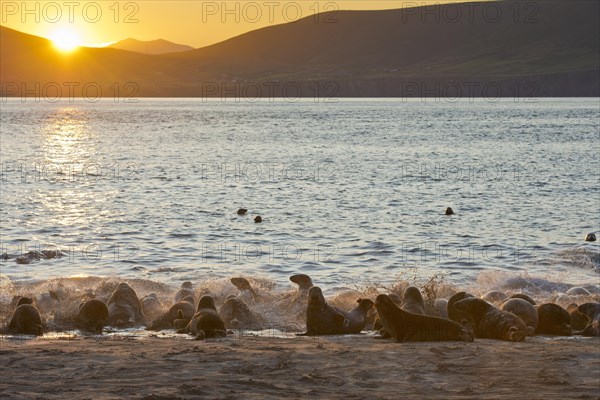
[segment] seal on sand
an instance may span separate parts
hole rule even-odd
[[[105,303],[97,299],[93,299],[79,305],[78,324],[80,329],[95,333],[101,333],[108,320],[108,309]]]
[[[580,312],[577,304],[571,303],[566,309],[569,313],[571,318],[571,322],[570,324],[572,329],[577,331],[581,331],[585,329],[589,322],[589,318],[584,314]]]
[[[175,294],[173,303],[176,303],[181,301],[185,298],[189,296],[190,296],[195,299],[195,295],[194,288],[192,282],[188,281],[186,281],[181,284],[179,291]]]
[[[108,321],[112,326],[119,327],[128,327],[145,324],[145,320],[142,309],[142,305],[133,288],[128,283],[120,283],[112,294],[107,304],[109,314]]]
[[[438,316],[437,317],[449,319],[447,311],[448,305],[448,300],[441,298],[440,299],[436,299],[434,303],[434,312],[435,312],[434,316]]]
[[[470,315],[475,323],[475,337],[482,338],[498,339],[510,341],[523,341],[527,334],[527,327],[523,321],[515,315],[509,312],[500,310],[482,299],[472,298],[466,298],[455,303],[454,306],[457,310],[463,311]]]
[[[214,302],[214,300],[210,295],[205,295],[200,300],[196,312],[189,323],[186,327],[177,331],[177,333],[189,333],[199,340],[207,338],[220,337],[226,336],[226,329],[223,321],[217,312]]]
[[[500,310],[511,312],[520,318],[524,322],[527,327],[527,336],[534,336],[538,323],[538,316],[537,311],[534,306],[527,301],[519,298],[512,298],[504,302]]]
[[[221,307],[219,311],[219,314],[223,320],[226,328],[261,330],[266,322],[262,316],[252,311],[242,299],[234,296],[229,296],[225,302]]]
[[[147,329],[149,330],[156,331],[164,329],[172,329],[174,326],[174,321],[177,319],[185,319],[186,321],[185,325],[187,325],[195,313],[195,307],[190,302],[186,301],[182,301],[171,306],[169,310],[164,314],[153,322]],[[180,316],[183,315],[183,318]]]
[[[369,299],[363,299],[359,298],[357,301],[358,305],[352,310],[346,313],[348,321],[348,326],[345,332],[351,334],[356,334],[361,332],[365,328],[367,321],[367,315],[374,307],[374,302]]]
[[[17,306],[14,312],[7,328],[7,333],[19,334],[42,335],[44,331],[43,324],[39,313],[36,307],[31,304],[26,303]]]
[[[454,307],[455,303],[466,298],[473,298],[473,295],[466,293],[465,291],[456,293],[448,299],[447,310],[447,314],[449,319],[460,324],[468,329],[474,330],[475,323],[472,317],[468,313],[459,310]]]
[[[335,307],[328,305],[322,293],[322,290],[317,286],[312,286],[308,292],[308,303],[306,311],[306,322],[307,328],[306,332],[297,336],[307,336],[330,335],[345,333],[349,323],[345,315],[342,311]]]
[[[377,309],[378,314],[385,330],[398,342],[413,341],[473,341],[473,333],[454,321],[441,318],[407,312],[399,308],[388,295],[382,294],[377,296],[375,304]]]
[[[589,318],[589,323],[584,329],[581,333],[584,336],[600,336],[600,303],[586,303],[579,306],[579,312],[585,315]]]
[[[403,301],[400,308],[408,312],[415,314],[425,314],[425,307],[423,298],[421,293],[419,289],[413,286],[406,287],[403,297]]]
[[[514,299],[521,299],[526,301],[535,306],[536,304],[536,302],[529,296],[525,294],[521,293],[516,293],[518,294],[514,294],[509,298]]]
[[[149,293],[140,300],[142,307],[144,315],[148,321],[153,321],[158,318],[163,312],[163,307],[156,293]]]
[[[547,334],[568,336],[572,334],[572,330],[570,325],[571,317],[569,313],[562,307],[553,303],[546,303],[537,307],[538,317],[538,327],[536,330],[536,334]]]
[[[501,305],[507,298],[508,300],[508,295],[505,293],[501,291],[493,290],[495,291],[490,291],[483,295],[481,298],[489,303],[496,305]]]

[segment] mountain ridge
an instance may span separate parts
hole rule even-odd
[[[514,2],[492,2],[508,16],[493,24],[477,13],[472,19],[455,22],[424,23],[413,15],[423,8],[374,11],[343,11],[319,14],[319,20],[336,17],[336,23],[317,23],[313,16],[291,23],[264,27],[203,48],[175,53],[151,55],[109,48],[83,48],[69,55],[59,54],[44,40],[0,26],[2,58],[0,62],[0,78],[3,96],[21,96],[20,83],[71,82],[94,82],[102,87],[118,84],[135,83],[138,97],[221,97],[225,95],[239,97],[311,97],[325,93],[333,97],[442,97],[460,92],[460,96],[512,97],[527,94],[531,97],[559,96],[598,96],[600,92],[600,50],[599,2],[564,1],[540,2],[535,23],[515,22],[510,13]]]

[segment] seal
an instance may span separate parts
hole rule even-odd
[[[595,234],[593,233],[588,233],[586,236],[585,241],[590,242],[595,242],[597,240]]]
[[[16,302],[16,307],[17,307],[24,304],[28,304],[32,305],[33,303],[33,299],[29,297],[24,297],[24,296],[22,297],[18,297],[17,301]]]
[[[591,294],[588,290],[582,287],[571,287],[566,293],[566,295],[571,296],[590,296]]]
[[[440,299],[436,299],[434,303],[434,316],[436,316],[442,318],[449,319],[447,310],[448,308],[448,300],[441,298]]]
[[[367,316],[369,312],[374,308],[374,303],[372,300],[359,298],[357,301],[358,305],[352,310],[346,313],[348,324],[347,328],[345,333],[352,334],[357,334],[361,332],[365,327],[367,323]]]
[[[458,323],[468,329],[474,330],[475,326],[475,323],[472,317],[467,313],[463,311],[457,309],[454,306],[455,303],[466,298],[473,298],[473,295],[472,295],[463,291],[454,294],[448,301],[447,308],[447,314],[449,319],[453,321]]]
[[[589,323],[584,329],[581,333],[584,336],[600,336],[600,303],[586,303],[579,306],[579,312],[583,314],[589,318]]]
[[[36,307],[28,303],[24,303],[19,305],[18,305],[14,311],[8,326],[6,330],[8,333],[17,334],[40,335],[44,334],[44,327],[39,312]]]
[[[153,321],[160,317],[163,313],[163,307],[161,302],[156,293],[149,293],[140,300],[142,307],[144,315],[148,321]]]
[[[569,312],[571,320],[570,324],[572,329],[577,331],[581,331],[585,329],[589,322],[589,318],[584,314],[580,312],[577,304],[573,303],[566,308],[567,312]]]
[[[195,299],[195,295],[194,288],[192,282],[188,281],[186,281],[181,284],[179,291],[175,294],[173,303],[177,303],[184,300],[183,299],[189,296],[190,296]]]
[[[308,292],[308,304],[306,310],[306,332],[296,335],[301,336],[308,336],[329,335],[342,334],[346,333],[349,326],[349,321],[346,314],[337,308],[329,305],[326,301],[321,290],[318,286],[312,286]]]
[[[232,277],[234,278],[230,278],[230,281],[241,293],[248,292],[250,293],[253,299],[257,297],[257,294],[255,290],[247,279],[242,277]]]
[[[493,290],[495,291],[490,291],[483,295],[481,298],[491,304],[497,305],[501,305],[505,300],[509,298],[507,294],[501,291],[499,291]]]
[[[533,305],[527,301],[519,298],[512,298],[505,301],[502,305],[501,310],[510,312],[517,316],[524,322],[527,327],[527,336],[534,336],[536,329],[538,325],[538,316],[537,311]]]
[[[453,215],[454,213],[453,209],[451,207],[447,207],[446,212],[445,210],[445,215]]]
[[[571,317],[569,313],[562,307],[553,303],[546,303],[537,307],[538,317],[538,327],[535,334],[544,334],[568,336],[572,334],[572,330],[570,325]]]
[[[423,298],[421,293],[419,289],[413,286],[408,286],[403,295],[403,300],[402,304],[400,308],[405,311],[415,314],[425,314],[425,307]]]
[[[237,215],[238,215],[242,216],[246,214],[248,210],[244,208],[240,208],[239,210],[238,208]]]
[[[391,335],[387,332],[384,329],[378,314],[377,313],[373,324],[373,329],[379,331],[380,336],[375,338],[387,339],[386,338],[391,338]],[[401,306],[402,302],[402,300],[398,294],[394,293],[389,293],[388,295],[397,306]]]
[[[186,327],[177,331],[177,333],[188,333],[194,336],[197,340],[201,340],[207,338],[222,337],[226,336],[226,329],[223,321],[217,312],[212,296],[206,295],[200,299],[196,312],[189,323]]]
[[[156,331],[164,329],[172,329],[174,326],[174,321],[177,319],[183,319],[186,321],[184,326],[187,325],[194,315],[195,313],[195,309],[194,305],[187,301],[182,301],[171,306],[169,310],[154,321],[152,323],[146,330]]]
[[[297,284],[300,292],[307,293],[308,291],[313,285],[312,279],[308,275],[304,274],[297,274],[293,275],[289,278],[291,282]]]
[[[518,294],[514,294],[509,298],[514,299],[521,299],[526,301],[535,306],[536,304],[536,302],[529,296],[525,294],[521,293],[516,293]]]
[[[178,310],[177,312],[176,319],[173,320],[173,325],[176,330],[182,329],[185,328],[190,321],[192,319],[187,319],[184,314],[182,310]]]
[[[257,216],[254,218],[254,222],[256,223],[260,223],[262,222],[262,218],[261,216]]]
[[[81,304],[80,303],[78,317],[78,327],[82,330],[94,333],[102,333],[102,329],[107,323],[109,315],[107,305],[103,302],[97,299],[93,299]]]
[[[123,282],[118,285],[107,303],[109,314],[108,321],[110,325],[121,328],[124,327],[130,327],[144,324],[145,320],[142,309],[142,305],[133,288],[128,284]]]
[[[554,303],[558,305],[563,308],[565,308],[569,305],[576,302],[575,301],[575,300],[570,296],[566,294],[562,293],[558,295],[554,301]]]
[[[229,296],[219,310],[219,315],[223,320],[227,329],[241,329],[262,330],[266,323],[265,319],[259,314],[253,312],[243,300],[235,296]]]
[[[396,305],[388,295],[381,294],[376,297],[375,305],[382,324],[384,328],[397,342],[414,341],[463,341],[472,342],[474,338],[472,331],[468,330],[456,322],[446,319],[425,315],[411,313],[403,310]]]
[[[509,312],[500,310],[484,300],[475,298],[467,298],[454,303],[454,307],[459,310],[463,311],[470,315],[475,323],[475,337],[482,338],[497,339],[511,341],[523,341],[527,335],[527,327],[523,321],[515,315]]]

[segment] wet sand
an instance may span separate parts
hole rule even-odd
[[[474,342],[412,343],[399,344],[386,340],[378,340],[368,335],[311,338],[234,337],[218,340],[201,341],[187,340],[182,337],[131,339],[117,337],[64,339],[0,340],[0,399],[126,399],[267,399],[271,398],[388,399],[410,398],[445,399],[599,399],[600,387],[600,338],[560,338],[534,337],[520,343],[478,339]]]

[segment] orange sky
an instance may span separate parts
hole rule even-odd
[[[317,13],[330,10],[358,9],[388,9],[440,3],[445,1],[394,1],[366,0],[318,1],[314,0],[278,1],[265,0],[249,1],[160,1],[156,0],[132,1],[99,0],[95,1],[66,0],[44,1],[0,0],[0,23],[5,26],[39,36],[51,38],[59,32],[72,32],[79,44],[94,45],[112,42],[131,37],[142,40],[151,40],[160,38],[195,47],[200,47],[218,42],[243,33],[269,25],[289,22],[304,17],[313,16]]]

